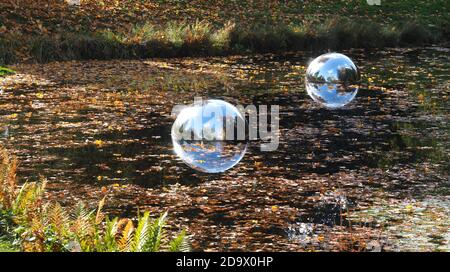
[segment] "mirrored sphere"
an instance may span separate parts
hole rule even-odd
[[[353,100],[358,92],[360,80],[360,75],[358,69],[351,59],[344,55],[339,53],[328,53],[320,56],[313,60],[309,65],[306,74],[306,91],[313,100],[329,108],[336,108],[344,106]]]
[[[201,103],[191,105],[183,109],[179,114],[172,127],[172,140],[175,152],[181,160],[189,166],[198,171],[209,173],[217,173],[226,171],[236,165],[243,157],[246,151],[247,143],[245,139],[239,139],[238,132],[243,126],[245,134],[245,120],[237,108],[227,102],[220,100],[206,100]]]

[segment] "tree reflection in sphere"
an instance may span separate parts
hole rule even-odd
[[[179,114],[172,127],[172,140],[175,152],[181,160],[189,166],[198,171],[209,173],[218,173],[226,171],[236,165],[243,157],[246,151],[247,143],[245,140],[245,119],[236,107],[222,100],[207,100],[200,103],[195,103],[183,109]]]
[[[344,55],[339,53],[328,53],[320,56],[313,60],[309,65],[306,74],[306,90],[310,97],[315,101],[329,108],[336,108],[343,107],[354,99],[359,89],[360,77],[358,69],[351,59]]]

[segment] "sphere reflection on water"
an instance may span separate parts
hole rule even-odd
[[[185,108],[179,113],[177,118],[172,127],[172,140],[175,153],[188,165],[194,169],[202,172],[211,173],[217,173],[226,171],[236,165],[243,157],[246,151],[247,145],[244,139],[238,139],[238,129],[244,127],[245,129],[245,120],[237,108],[226,102],[219,100],[207,100],[200,104],[194,104]]]
[[[351,59],[342,54],[336,53],[328,53],[320,56],[313,60],[309,65],[306,74],[306,90],[310,97],[315,101],[329,108],[337,108],[346,105],[354,99],[359,89],[360,75],[358,69]]]

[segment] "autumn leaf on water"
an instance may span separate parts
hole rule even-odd
[[[414,212],[414,208],[413,205],[410,204],[405,206],[405,211],[406,213],[410,213],[410,214]]]
[[[100,148],[104,146],[105,142],[101,140],[95,140],[94,143],[98,148]]]
[[[19,116],[17,115],[19,114],[16,113],[12,114],[5,116],[7,119],[15,119]]]
[[[424,103],[425,99],[424,95],[423,94],[419,94],[418,97],[419,102],[422,104]]]

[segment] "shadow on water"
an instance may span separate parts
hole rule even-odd
[[[361,67],[366,81],[353,102],[341,109],[329,110],[316,105],[305,93],[303,79],[306,65],[311,56],[304,54],[277,56],[272,55],[203,59],[153,60],[146,61],[76,62],[17,67],[29,74],[18,74],[1,82],[2,143],[14,150],[21,160],[20,177],[33,180],[42,175],[49,179],[55,191],[64,191],[66,197],[87,198],[88,193],[111,187],[112,211],[124,215],[132,214],[137,207],[170,207],[182,221],[186,219],[195,235],[194,249],[219,248],[238,249],[245,245],[268,249],[329,249],[344,232],[341,228],[351,226],[356,222],[369,227],[363,231],[371,239],[372,231],[380,227],[375,220],[360,222],[349,216],[374,205],[386,206],[385,201],[397,201],[400,206],[405,198],[412,198],[419,203],[431,195],[443,196],[449,179],[448,70],[449,51],[437,48],[405,51],[361,52],[348,52]],[[196,172],[182,163],[173,152],[170,134],[173,119],[170,115],[172,105],[192,103],[194,96],[223,99],[235,104],[280,105],[280,143],[277,152],[260,152],[260,142],[251,142],[244,158],[236,167],[222,174],[213,175]],[[299,234],[303,242],[292,241],[287,230],[291,223],[296,223],[290,233]],[[320,237],[326,234],[330,240],[325,247]],[[230,242],[226,235],[239,237]],[[78,73],[83,66],[87,71]]]

